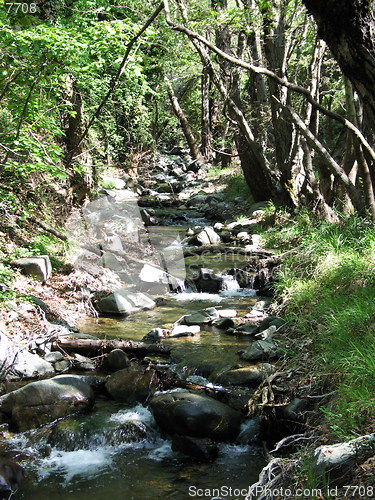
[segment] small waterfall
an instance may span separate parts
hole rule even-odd
[[[240,289],[240,286],[234,276],[230,275],[223,275],[222,291],[223,290],[232,291],[236,291]]]

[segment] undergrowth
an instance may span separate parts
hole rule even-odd
[[[264,245],[283,251],[298,247],[283,263],[278,273],[276,292],[278,300],[285,305],[285,318],[299,335],[307,337],[312,341],[311,364],[315,373],[334,394],[329,403],[322,411],[333,436],[341,439],[373,431],[375,407],[374,395],[375,389],[375,226],[370,220],[354,215],[350,217],[341,217],[339,223],[331,224],[312,219],[306,212],[292,217],[286,212],[275,213],[276,225],[263,234]]]

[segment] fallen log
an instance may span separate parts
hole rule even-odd
[[[53,348],[56,350],[72,351],[95,352],[99,351],[103,353],[111,351],[115,349],[120,349],[126,352],[143,355],[152,354],[170,354],[170,348],[160,344],[151,344],[140,342],[127,341],[116,339],[112,340],[92,339],[82,339],[70,337],[59,337],[54,341]]]
[[[209,254],[214,253],[219,253],[232,254],[253,256],[258,258],[258,259],[270,257],[272,254],[272,252],[262,249],[258,249],[243,247],[238,247],[223,245],[204,245],[200,246],[183,247],[184,257],[188,257],[197,255],[201,255],[205,253]]]

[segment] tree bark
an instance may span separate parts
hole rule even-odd
[[[302,0],[309,12],[312,13],[317,24],[319,36],[325,40],[343,72],[350,80],[362,99],[364,104],[371,116],[372,130],[375,126],[375,22],[373,2],[369,0]]]
[[[173,87],[169,79],[165,76],[165,81],[167,85],[167,89],[173,110],[180,123],[182,130],[188,144],[190,151],[192,158],[202,160],[202,156],[199,147],[187,118],[184,112],[181,107],[177,97],[174,92]]]
[[[118,348],[125,352],[138,353],[143,355],[146,354],[169,354],[170,350],[169,347],[158,344],[149,344],[141,342],[137,342],[118,340],[83,339],[79,339],[70,337],[61,337],[55,340],[55,349],[72,350],[76,351],[89,352],[95,351],[108,352]]]
[[[212,135],[210,115],[210,80],[209,73],[207,68],[203,68],[202,72],[201,81],[201,92],[202,96],[201,109],[201,152],[206,161],[210,162],[212,158]]]
[[[364,208],[363,202],[358,191],[347,175],[343,168],[335,161],[326,149],[307,127],[297,113],[289,106],[285,107],[288,111],[293,121],[299,129],[302,135],[313,148],[315,150],[319,153],[325,165],[343,186],[348,194],[355,208],[360,211]]]

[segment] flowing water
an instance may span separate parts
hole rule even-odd
[[[259,472],[265,462],[260,448],[248,445],[244,439],[232,444],[225,443],[219,444],[219,457],[212,463],[200,463],[171,450],[171,441],[160,434],[150,412],[140,404],[130,406],[99,397],[91,414],[62,421],[51,426],[13,437],[12,447],[23,452],[26,479],[16,497],[25,500],[84,500],[167,499],[212,498],[219,497],[231,499],[246,497],[249,486],[257,480]],[[228,276],[223,290],[218,294],[198,293],[187,290],[179,294],[171,294],[165,297],[162,304],[153,310],[135,314],[123,319],[109,318],[89,319],[79,326],[81,331],[102,338],[120,338],[139,341],[154,327],[168,327],[184,314],[208,307],[217,306],[224,309],[236,309],[239,316],[244,316],[256,302],[255,291],[250,289],[239,289],[237,282]],[[207,380],[207,367],[214,367],[214,376],[239,362],[237,351],[250,343],[247,338],[228,335],[212,327],[206,327],[196,336],[171,339],[165,341],[171,349],[172,364],[179,375],[193,382],[214,385],[214,379]],[[216,271],[237,266],[230,262],[205,255],[203,265],[210,267],[215,258]],[[249,423],[244,421],[243,432]]]

